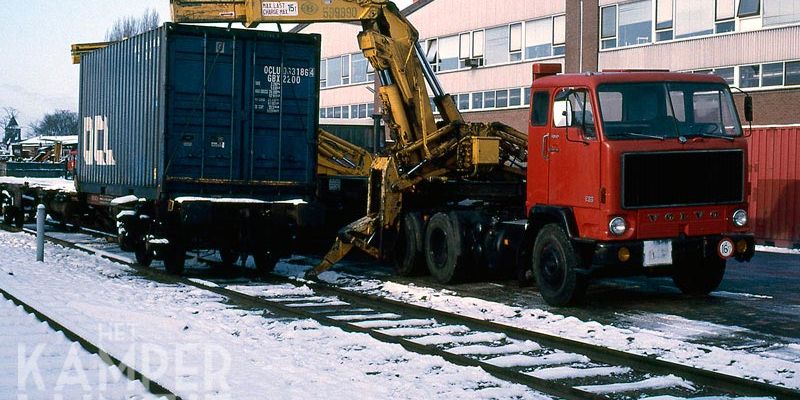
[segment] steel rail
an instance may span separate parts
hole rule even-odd
[[[181,398],[157,382],[149,378],[138,370],[126,364],[121,360],[115,357],[101,348],[55,320],[51,317],[31,306],[2,288],[0,288],[0,296],[12,301],[16,305],[21,307],[28,313],[33,315],[40,321],[48,324],[52,330],[62,332],[67,339],[78,344],[88,352],[97,355],[103,362],[112,367],[116,367],[121,371],[122,375],[132,380],[139,380],[148,392],[156,396],[173,400],[180,400]]]

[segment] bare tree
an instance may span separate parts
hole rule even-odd
[[[158,13],[155,9],[146,9],[143,15],[137,18],[131,16],[118,19],[111,28],[106,32],[106,41],[117,41],[157,28],[160,24],[160,17]]]
[[[47,114],[39,121],[31,124],[30,128],[33,133],[38,136],[55,136],[78,135],[80,131],[79,119],[77,113],[67,110],[56,110],[55,112]]]

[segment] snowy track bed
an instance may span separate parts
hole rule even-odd
[[[60,323],[138,370],[182,398],[258,399],[263,398],[454,398],[477,399],[504,398],[548,398],[525,386],[498,379],[479,368],[455,365],[439,357],[410,352],[395,344],[388,344],[364,335],[322,325],[313,320],[279,315],[261,308],[243,307],[235,301],[207,290],[194,287],[191,281],[138,276],[134,269],[85,252],[52,245],[47,246],[45,263],[32,262],[36,243],[29,234],[0,232],[0,244],[5,262],[0,267],[0,287],[39,310],[58,317]]]
[[[52,398],[164,399],[176,397],[160,386],[134,371],[65,328],[21,301],[0,290],[0,397],[5,399]]]
[[[558,397],[573,398],[637,398],[659,396],[682,398],[705,396],[766,395],[781,398],[797,397],[797,392],[681,366],[607,350],[599,347],[577,343],[520,329],[421,307],[417,307],[327,287],[289,283],[264,285],[225,286],[224,282],[211,282],[194,279],[179,282],[199,287],[225,297],[242,307],[265,310],[277,318],[291,318],[312,319],[324,325],[338,327],[345,331],[365,333],[383,342],[402,344],[406,349],[425,355],[435,355],[454,364],[480,367],[502,380],[520,383]]]

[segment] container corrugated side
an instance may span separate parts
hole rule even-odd
[[[778,246],[800,248],[800,126],[755,127],[749,141],[749,147],[750,213],[754,231],[758,242]]]
[[[79,191],[89,193],[115,195],[135,194],[142,197],[155,197],[158,182],[156,174],[161,157],[162,131],[159,103],[161,97],[159,79],[162,68],[161,40],[165,29],[161,28],[131,38],[82,56],[80,78],[80,99],[79,112],[82,122],[82,131],[79,137],[79,154],[77,166],[77,179]]]

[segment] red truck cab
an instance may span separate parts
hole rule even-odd
[[[672,276],[677,287],[687,294],[707,294],[718,287],[728,258],[747,262],[754,253],[754,241],[747,222],[747,145],[729,87],[722,78],[712,75],[649,71],[560,74],[560,65],[536,64],[531,92],[526,198],[532,247],[532,271],[543,297],[551,304],[567,305],[581,298],[590,277],[636,274]]]

